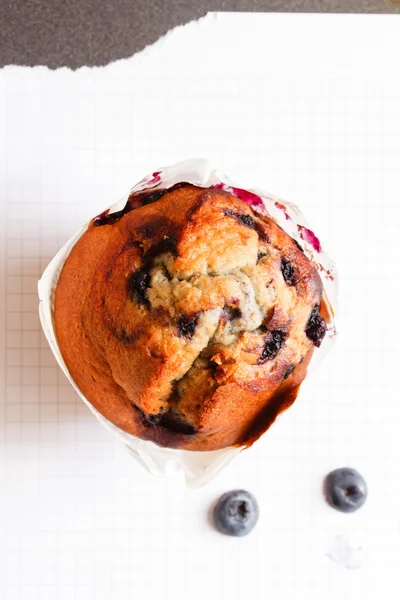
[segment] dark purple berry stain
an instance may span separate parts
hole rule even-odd
[[[255,229],[259,237],[259,240],[266,243],[271,243],[268,235],[261,224],[262,223],[256,222],[255,225]]]
[[[123,216],[135,209],[147,204],[153,203],[166,193],[166,190],[159,190],[161,191],[150,193],[143,193],[131,196],[128,200],[124,208],[119,211],[109,214],[108,210],[103,213],[94,219],[93,224],[95,226],[112,225],[121,220]]]
[[[255,229],[255,223],[253,218],[249,215],[237,215],[237,218],[247,227],[253,229]]]
[[[225,314],[227,320],[230,321],[237,319],[240,319],[242,316],[242,312],[240,308],[239,307],[231,306],[225,306],[224,309],[224,316]]]
[[[166,236],[153,246],[152,246],[146,256],[148,260],[151,257],[155,258],[155,257],[169,252],[174,256],[178,256],[177,245],[177,241],[175,237],[171,235]]]
[[[138,208],[154,203],[168,193],[170,193],[179,188],[189,185],[187,182],[180,182],[166,189],[157,190],[152,192],[146,191],[134,193],[129,197],[124,208],[120,210],[110,214],[108,209],[94,219],[93,224],[95,226],[111,225],[117,222],[126,214]]]
[[[163,197],[163,196],[183,187],[190,186],[187,182],[180,182],[168,188],[154,191],[149,193],[145,191],[132,196],[132,200],[139,199],[139,206],[146,206],[151,204],[157,201]]]
[[[148,301],[146,295],[147,288],[149,287],[151,279],[149,272],[145,269],[140,269],[133,272],[129,278],[128,283],[128,291],[130,294],[139,304],[148,305]]]
[[[114,336],[125,345],[128,345],[133,343],[137,338],[137,334],[134,333],[128,334],[125,329],[121,327],[116,332],[115,330]]]
[[[284,380],[288,379],[288,377],[292,374],[295,369],[295,365],[290,365],[287,369],[283,377]]]
[[[327,327],[325,320],[321,317],[319,313],[319,308],[317,304],[312,310],[305,331],[307,336],[313,343],[316,347],[320,347],[322,341],[326,333]]]
[[[108,210],[104,212],[94,219],[93,224],[95,226],[111,225],[117,222],[126,214],[132,210],[129,200],[128,201],[124,208],[119,211],[109,214]]]
[[[181,315],[178,320],[178,331],[180,336],[189,339],[193,337],[196,327],[198,320],[198,315],[191,316]]]
[[[157,414],[148,414],[144,415],[144,417],[148,423],[152,424],[150,425],[155,425],[159,424],[163,416],[163,413],[161,412]]]
[[[145,240],[149,239],[154,236],[155,230],[154,226],[150,225],[142,225],[137,228],[137,232],[142,236],[143,240]]]
[[[193,435],[196,433],[196,429],[192,426],[184,422],[176,416],[171,417],[171,413],[166,413],[162,418],[160,424],[164,427],[174,432],[186,435]]]
[[[165,407],[161,406],[158,413],[146,413],[138,407],[137,407],[140,412],[141,412],[143,418],[143,422],[146,424],[155,425],[161,424],[160,423],[164,416],[164,408]]]
[[[284,279],[287,285],[291,286],[294,285],[295,277],[296,274],[291,262],[285,259],[281,259],[281,271]]]
[[[238,213],[234,211],[231,209],[224,209],[224,215],[227,216],[233,217],[240,221],[243,225],[251,229],[255,229],[255,221],[250,215]]]
[[[159,200],[167,191],[168,190],[159,190],[149,194],[141,194],[141,196],[143,196],[142,202],[142,206],[146,206],[155,202]]]
[[[259,360],[259,363],[262,364],[270,360],[274,359],[284,344],[288,334],[288,332],[281,329],[277,329],[273,331],[268,331],[264,347]]]

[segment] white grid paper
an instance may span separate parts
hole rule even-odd
[[[0,597],[6,600],[101,600],[135,596],[196,599],[212,592],[217,598],[321,598],[390,598],[399,587],[398,560],[400,546],[399,485],[397,481],[400,417],[395,379],[397,364],[396,277],[400,255],[397,245],[400,189],[400,83],[396,68],[400,47],[397,17],[336,17],[252,15],[226,15],[184,28],[145,55],[110,67],[79,72],[13,69],[0,73],[1,299],[0,363],[3,404],[2,415],[0,519],[4,554],[0,569]],[[204,156],[242,183],[263,188],[299,204],[337,262],[341,278],[340,336],[333,353],[305,385],[298,401],[254,449],[244,453],[210,487],[189,493],[179,480],[155,479],[144,473],[98,424],[77,398],[55,363],[38,326],[36,282],[50,258],[80,225],[122,195],[136,181],[156,167],[194,156]],[[263,511],[258,527],[248,539],[234,540],[217,535],[207,524],[207,506],[221,491],[239,486],[253,490]],[[346,464],[359,468],[367,478],[371,494],[363,510],[349,518],[326,508],[320,493],[321,478],[329,469]],[[337,534],[365,550],[364,565],[354,572],[335,564],[325,555]]]

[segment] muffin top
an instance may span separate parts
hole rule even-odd
[[[56,290],[54,315],[56,332],[62,355],[72,377],[84,395],[107,419],[125,431],[163,446],[200,450],[208,450],[250,443],[262,433],[282,410],[293,402],[299,385],[304,378],[314,346],[319,346],[327,328],[320,314],[322,286],[318,272],[295,241],[268,216],[254,211],[245,203],[223,190],[181,183],[167,189],[131,194],[124,209],[114,214],[104,213],[92,221],[87,230],[74,246],[63,267]]]

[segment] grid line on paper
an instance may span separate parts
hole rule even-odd
[[[41,199],[37,198],[36,203],[19,201],[5,204],[5,222],[9,225],[2,238],[4,245],[4,291],[5,299],[4,374],[4,422],[5,432],[16,451],[20,454],[25,444],[23,436],[34,425],[38,432],[38,443],[51,422],[57,430],[60,422],[59,403],[70,407],[69,411],[75,420],[76,397],[74,392],[62,384],[59,369],[41,330],[38,313],[37,282],[44,268],[58,248],[59,242],[59,228],[49,238],[48,231],[52,231],[47,222],[46,213],[42,208]],[[68,389],[69,393],[63,393],[62,400],[58,391],[64,389]]]

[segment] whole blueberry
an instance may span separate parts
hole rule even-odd
[[[222,533],[233,536],[243,536],[248,534],[254,528],[259,516],[259,510],[257,502],[253,495],[244,490],[233,490],[222,495],[219,499],[213,511],[213,517],[216,528]]]
[[[339,468],[329,473],[325,479],[324,484],[324,489],[327,502],[333,508],[342,512],[349,513],[358,510],[365,502],[367,495],[367,487],[364,479],[355,469],[349,468]]]

